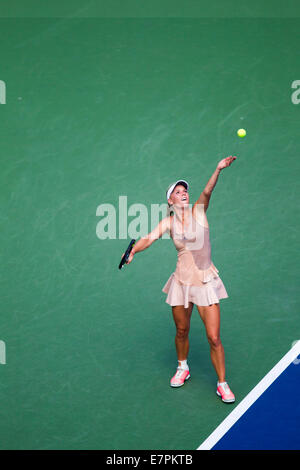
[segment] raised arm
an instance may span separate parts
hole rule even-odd
[[[168,216],[161,220],[155,229],[152,230],[149,234],[144,237],[142,237],[137,241],[132,250],[129,256],[129,258],[126,264],[129,264],[132,260],[135,254],[136,253],[140,252],[151,246],[152,243],[156,240],[160,238],[167,230],[168,228],[170,231],[171,221],[171,216]]]
[[[221,171],[225,168],[230,166],[231,164],[236,158],[235,156],[230,156],[225,158],[219,162],[216,169],[210,178],[205,187],[199,198],[194,205],[193,210],[197,204],[203,204],[204,206],[204,210],[206,213],[207,208],[208,208],[211,195],[214,188],[218,180],[219,175]]]

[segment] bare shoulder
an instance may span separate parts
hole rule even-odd
[[[206,213],[205,206],[206,205],[197,203],[193,205],[192,214],[193,216],[199,224],[203,226],[208,228],[209,227]]]

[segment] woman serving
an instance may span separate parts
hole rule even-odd
[[[224,350],[220,337],[220,300],[228,297],[225,287],[211,259],[211,249],[209,235],[209,227],[206,214],[212,192],[217,182],[220,173],[224,168],[229,167],[236,157],[230,156],[220,161],[196,203],[190,209],[189,198],[189,184],[184,180],[179,180],[169,186],[166,194],[171,214],[163,219],[154,230],[137,242],[131,251],[127,264],[133,260],[135,254],[148,248],[153,242],[161,237],[168,230],[178,253],[176,269],[172,274],[163,288],[163,292],[167,294],[166,302],[171,306],[176,329],[175,343],[178,361],[177,371],[170,381],[171,387],[180,387],[191,377],[187,361],[189,349],[189,333],[191,316],[194,304],[196,306],[205,326],[207,338],[210,346],[211,359],[218,378],[216,394],[226,403],[234,402],[235,398],[225,378],[225,365]]]

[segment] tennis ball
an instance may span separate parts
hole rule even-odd
[[[246,130],[244,129],[240,129],[237,131],[237,135],[240,137],[245,137],[246,135]]]

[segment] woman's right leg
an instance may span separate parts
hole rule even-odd
[[[180,361],[187,360],[189,349],[189,338],[188,338],[190,326],[190,320],[194,304],[190,302],[188,308],[184,308],[184,306],[173,306],[172,309],[173,316],[176,328],[175,344],[178,360],[180,366]]]

